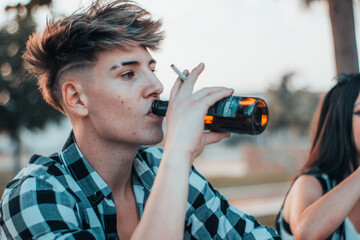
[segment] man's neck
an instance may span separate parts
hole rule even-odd
[[[125,192],[131,183],[131,174],[133,161],[140,146],[136,146],[128,144],[107,141],[98,136],[95,132],[87,131],[89,130],[83,131],[74,128],[74,134],[77,145],[84,156],[90,164],[103,179],[112,190],[114,192]]]

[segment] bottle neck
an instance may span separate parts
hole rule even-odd
[[[168,106],[168,101],[156,100],[152,103],[152,112],[156,115],[161,116],[165,116],[166,114],[166,113]]]

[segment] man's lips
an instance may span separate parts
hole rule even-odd
[[[148,110],[146,115],[152,114],[153,113],[152,110],[152,102]]]
[[[157,116],[158,115],[154,114],[152,108],[154,101],[159,100],[157,97],[156,99],[154,99],[151,103],[146,115],[153,114]]]
[[[148,110],[146,115],[149,116],[160,118],[164,118],[153,113],[152,106],[152,104],[151,104]]]

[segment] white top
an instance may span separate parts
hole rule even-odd
[[[360,233],[358,233],[352,223],[349,218],[346,218],[344,222],[344,224],[345,236],[346,240],[360,240]]]

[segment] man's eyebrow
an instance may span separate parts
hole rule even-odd
[[[120,62],[122,63],[114,65],[109,69],[112,70],[113,70],[119,67],[120,66],[138,65],[139,65],[141,64],[137,61],[123,61],[125,62]],[[156,60],[155,59],[152,59],[149,61],[149,65],[152,64],[156,63]]]
[[[134,65],[138,65],[141,64],[137,61],[125,61],[120,64],[123,66]]]
[[[116,69],[121,66],[135,65],[139,65],[140,63],[137,61],[125,61],[123,62],[119,63],[121,64],[116,64],[111,67],[110,70],[111,71]]]

